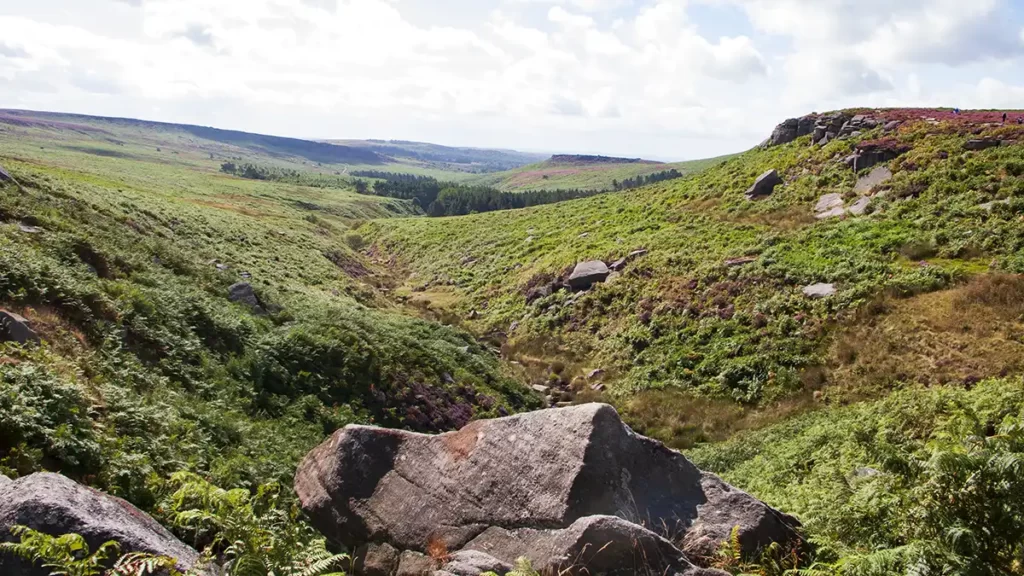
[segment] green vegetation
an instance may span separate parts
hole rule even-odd
[[[425,161],[410,173],[390,163],[324,163],[324,149],[162,126],[40,117],[0,123],[0,162],[25,186],[0,189],[0,306],[28,317],[47,343],[41,346],[0,345],[0,472],[12,476],[53,469],[130,500],[239,574],[300,574],[341,569],[340,562],[302,521],[288,488],[297,460],[336,428],[355,421],[432,432],[458,427],[469,421],[542,406],[523,383],[571,384],[578,400],[609,400],[636,429],[684,449],[700,465],[801,519],[815,548],[809,557],[777,549],[745,559],[728,542],[710,564],[738,574],[1019,574],[1023,572],[1024,353],[1024,145],[1024,127],[970,124],[965,118],[923,122],[904,114],[898,131],[883,135],[881,127],[819,148],[804,137],[793,143],[689,166],[611,162],[516,169],[530,178],[493,174],[452,182]],[[812,207],[823,194],[838,193],[849,204],[865,193],[854,188],[860,176],[841,161],[860,143],[886,137],[910,150],[887,164],[894,177],[875,187],[866,215],[817,221]],[[410,217],[527,205],[533,197],[513,190],[602,189],[674,169],[688,174],[630,190],[508,211],[435,218]],[[577,262],[630,256],[620,272],[583,294],[560,289]],[[785,183],[757,203],[743,197],[756,176],[776,168]],[[228,300],[228,286],[249,281],[267,315]],[[805,285],[834,283],[837,294],[816,300],[803,294]],[[963,144],[980,135],[1009,144],[972,153]],[[375,179],[375,195],[357,193],[357,175]],[[29,535],[35,551],[58,543]]]
[[[251,489],[273,481],[289,487],[297,460],[333,430],[353,421],[431,431],[455,428],[475,417],[494,416],[540,404],[508,375],[496,355],[465,332],[412,317],[385,300],[366,256],[349,247],[361,243],[353,227],[363,220],[412,213],[409,203],[341,190],[234,178],[219,173],[218,143],[105,124],[102,133],[39,122],[30,126],[3,124],[0,161],[25,187],[6,186],[0,194],[0,306],[27,316],[48,344],[40,347],[0,343],[0,473],[15,477],[43,469],[57,470],[153,511],[174,472],[194,471],[218,486]],[[271,313],[261,317],[228,299],[228,285],[247,280]],[[76,151],[103,147],[119,150],[121,157]],[[257,151],[246,152],[261,166],[271,162]],[[149,139],[162,137],[159,153]]]
[[[886,574],[1021,574],[1024,567],[1024,383],[1020,379],[983,381],[970,390],[952,387],[898,391],[883,400],[823,409],[728,441],[690,451],[688,455],[701,467],[719,473],[728,481],[801,518],[816,547],[816,563],[801,566],[819,574],[881,575]]]

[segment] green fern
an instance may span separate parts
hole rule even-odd
[[[175,561],[169,557],[135,552],[118,557],[120,552],[120,545],[115,541],[108,541],[92,553],[84,538],[76,533],[54,536],[30,529],[24,526],[15,526],[10,530],[21,542],[0,544],[0,553],[12,555],[33,564],[38,564],[50,572],[50,576],[145,576],[162,571],[170,576],[183,576],[175,567]],[[113,558],[118,558],[112,568],[108,568]]]

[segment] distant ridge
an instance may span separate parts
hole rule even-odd
[[[549,163],[554,164],[581,165],[606,164],[663,164],[660,162],[636,158],[624,158],[595,155],[563,155],[555,155],[550,158]]]

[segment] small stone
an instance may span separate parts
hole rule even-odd
[[[510,326],[509,328],[509,332],[513,332],[517,330],[520,324],[518,321],[513,321]]]
[[[979,139],[972,139],[967,141],[964,146],[965,150],[977,151],[1000,146],[1001,142],[1000,140],[991,138],[983,138]]]
[[[739,258],[729,259],[724,262],[725,266],[732,267],[743,266],[752,263],[756,261],[758,257],[756,256],[744,256]]]
[[[45,231],[43,228],[24,224],[19,224],[19,230],[24,233],[29,234],[39,234]]]
[[[804,295],[814,299],[819,299],[834,295],[836,291],[834,284],[826,283],[818,283],[803,287],[803,293]]]
[[[587,380],[594,380],[602,378],[606,372],[602,369],[594,369],[587,374]]]
[[[833,218],[838,218],[844,216],[846,213],[846,209],[841,206],[829,210],[815,215],[815,219],[823,220]]]
[[[542,385],[534,385],[530,387],[535,391],[545,396],[550,391],[550,387]]]
[[[591,390],[598,392],[600,392],[604,390],[605,389],[605,385],[601,383],[597,383],[590,386]]]

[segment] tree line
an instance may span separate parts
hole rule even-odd
[[[532,191],[514,193],[501,191],[487,186],[478,186],[439,181],[431,177],[402,175],[373,171],[378,178],[385,177],[371,185],[361,180],[356,183],[356,191],[412,201],[429,216],[449,216],[492,211],[514,209],[591,196],[605,192],[579,189]]]
[[[647,175],[639,175],[635,177],[622,180],[613,180],[612,186],[615,191],[627,190],[640,187],[658,182],[680,178],[685,175],[675,168],[668,170]]]

